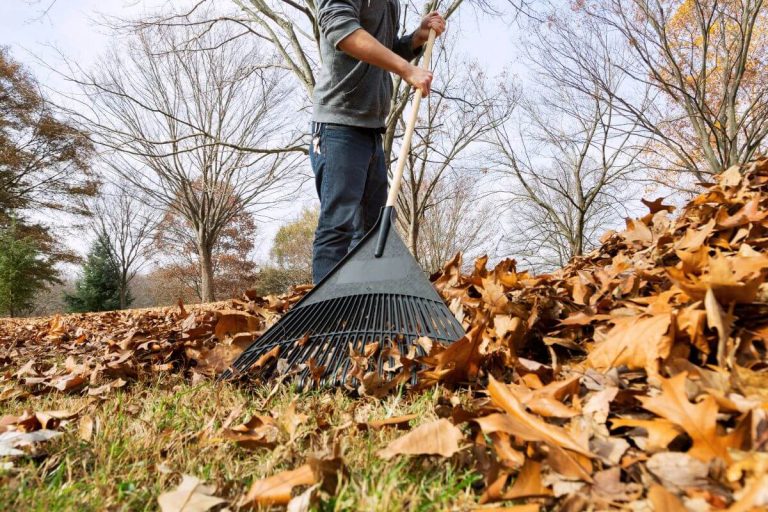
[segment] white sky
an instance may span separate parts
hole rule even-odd
[[[192,0],[0,0],[0,45],[9,46],[14,58],[25,64],[42,84],[57,90],[66,90],[67,85],[41,62],[55,67],[60,64],[59,52],[86,69],[111,42],[107,33],[98,23],[99,16],[136,17],[167,6],[182,7],[190,4]],[[481,63],[489,75],[494,75],[507,66],[520,75],[516,52],[517,45],[515,40],[518,25],[499,18],[477,20],[471,11],[459,14],[451,29],[459,31],[459,52]],[[265,256],[271,244],[271,240],[281,222],[273,221],[261,226],[260,256]],[[84,254],[88,248],[82,237],[69,233],[66,237],[74,248]],[[295,204],[276,214],[277,218],[289,219],[297,216],[301,208]],[[310,185],[301,199],[301,204],[312,204],[316,199]],[[230,0],[215,0],[223,4]]]

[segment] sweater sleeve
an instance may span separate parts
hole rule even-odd
[[[340,43],[345,38],[357,30],[362,28],[360,21],[360,17],[362,0],[319,0],[317,13],[318,23],[321,32],[336,49]]]
[[[415,49],[412,47],[413,43],[413,34],[409,34],[395,39],[392,51],[406,60],[410,61],[421,55],[423,49],[423,45]]]

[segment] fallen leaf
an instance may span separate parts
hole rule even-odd
[[[482,357],[479,351],[485,329],[485,322],[476,326],[462,338],[436,353],[433,346],[433,352],[418,360],[429,368],[418,373],[423,387],[430,386],[437,382],[456,383],[471,381],[475,380],[479,371]]]
[[[679,452],[662,452],[654,455],[647,462],[647,467],[661,482],[665,488],[670,488],[683,489],[691,487],[699,487],[707,484],[707,477],[709,473],[709,464],[687,454]]]
[[[369,429],[377,430],[389,426],[394,426],[398,428],[402,428],[407,427],[410,422],[420,416],[417,414],[410,414],[408,415],[398,416],[377,420],[373,420],[361,423],[358,423],[358,428],[365,429]]]
[[[95,425],[95,421],[90,415],[86,415],[80,418],[78,430],[79,436],[83,441],[90,441],[93,436]]]
[[[627,241],[648,244],[653,240],[653,235],[650,229],[642,221],[633,219],[626,219],[626,229],[621,234]]]
[[[219,340],[223,340],[227,337],[240,333],[258,331],[260,322],[258,318],[246,312],[235,310],[226,310],[218,312],[218,320],[215,326],[214,333]]]
[[[648,493],[648,498],[653,507],[655,512],[685,512],[686,510],[682,502],[673,494],[662,486],[654,483],[651,487]]]
[[[529,441],[542,441],[562,447],[588,457],[593,456],[586,447],[572,438],[564,429],[555,425],[551,425],[525,411],[523,406],[517,399],[508,387],[491,376],[489,382],[488,390],[494,403],[505,410],[507,414],[496,414],[476,419],[484,432],[502,431],[513,435],[517,435]]]
[[[594,496],[613,502],[635,502],[643,493],[643,485],[636,483],[626,483],[621,481],[621,468],[617,467],[613,467],[596,473],[593,478],[594,482],[591,489]]]
[[[670,355],[675,335],[669,333],[672,322],[672,316],[668,314],[661,314],[649,317],[634,317],[615,319],[614,326],[608,333],[605,340],[597,344],[587,358],[588,363],[594,368],[603,370],[618,366],[625,365],[631,369],[645,369],[651,374],[657,373],[659,363]]]
[[[0,433],[0,456],[18,456],[25,455],[24,451],[18,449],[19,447],[30,446],[49,440],[62,434],[56,431],[42,429],[32,432],[25,432],[9,431]]]
[[[86,381],[85,377],[81,375],[68,375],[60,377],[54,380],[50,385],[60,391],[70,391],[78,388],[82,386]]]
[[[530,459],[526,459],[524,464],[516,478],[514,484],[503,496],[503,500],[510,500],[531,497],[548,496],[552,496],[552,491],[542,484],[541,471],[541,464]]]
[[[286,512],[309,512],[313,503],[316,499],[317,492],[321,484],[314,484],[306,489],[306,490],[297,496],[293,497],[287,505]]]
[[[717,434],[717,423],[716,419],[718,410],[715,399],[709,395],[704,396],[698,403],[692,404],[688,399],[685,389],[685,383],[687,376],[687,372],[683,372],[669,379],[661,378],[662,394],[654,397],[639,397],[644,408],[670,421],[680,427],[692,438],[693,445],[687,453],[703,461],[708,461],[715,457],[728,461],[728,438]]]
[[[254,415],[250,420],[243,424],[230,428],[223,428],[219,434],[222,439],[236,442],[239,445],[249,449],[254,449],[262,447],[271,447],[276,444],[279,436],[279,429],[274,418],[268,416]]]
[[[224,499],[212,496],[215,488],[203,485],[201,481],[192,476],[186,475],[182,475],[182,481],[176,489],[162,494],[158,498],[158,504],[163,512],[205,512],[218,505],[225,502]]]
[[[764,474],[750,482],[737,497],[737,500],[731,507],[727,508],[728,512],[748,512],[765,508],[768,504],[768,474]]]
[[[643,429],[648,433],[648,445],[643,449],[651,453],[662,450],[666,450],[669,444],[678,436],[683,433],[683,429],[679,427],[672,422],[661,418],[647,420],[630,418],[614,418],[610,420],[612,428],[629,427],[635,427]]]
[[[448,420],[442,418],[419,426],[401,437],[394,440],[385,448],[376,453],[379,457],[385,459],[390,459],[398,455],[439,455],[443,457],[450,457],[461,449],[459,445],[464,439],[462,432]]]
[[[732,314],[726,314],[718,302],[712,289],[708,287],[705,298],[705,303],[707,323],[710,328],[716,330],[718,334],[718,342],[717,349],[718,361],[721,366],[725,366],[725,361],[727,346],[727,341],[730,335],[732,326],[733,318]]]
[[[298,427],[304,423],[309,419],[309,416],[305,414],[297,413],[296,408],[297,399],[293,399],[286,410],[280,416],[278,421],[282,429],[288,434],[291,441],[295,438]]]
[[[305,485],[313,485],[317,483],[315,476],[309,464],[305,464],[296,469],[282,472],[267,478],[255,481],[252,485],[246,496],[240,501],[240,506],[261,506],[286,505],[291,501],[294,488]]]

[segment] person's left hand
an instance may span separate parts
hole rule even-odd
[[[439,12],[435,11],[426,15],[422,20],[420,25],[415,34],[417,41],[417,46],[423,45],[428,39],[430,29],[435,30],[437,36],[439,36],[446,30],[446,21]]]

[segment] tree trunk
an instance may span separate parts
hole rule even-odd
[[[419,260],[418,253],[419,220],[416,217],[416,215],[412,215],[408,227],[408,238],[407,245],[415,259]]]
[[[204,302],[211,302],[215,301],[214,286],[213,263],[212,258],[212,248],[207,244],[199,244],[198,250],[199,254],[201,283],[201,300]]]
[[[120,309],[127,309],[127,285],[123,279],[119,286],[119,293]]]
[[[580,211],[578,215],[579,215],[577,222],[577,230],[575,243],[573,251],[572,257],[579,256],[583,256],[584,244],[585,217],[583,211]]]

